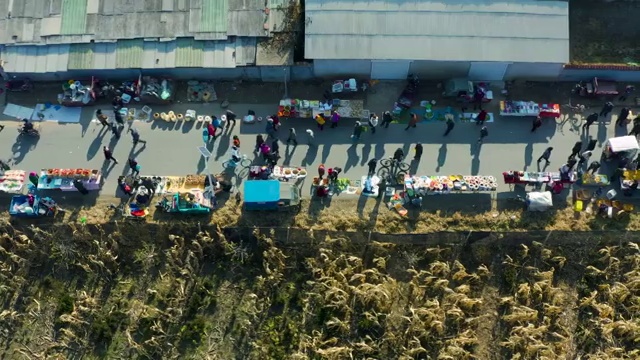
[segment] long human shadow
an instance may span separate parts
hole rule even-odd
[[[439,172],[441,168],[445,164],[447,156],[447,144],[443,143],[440,147],[438,151],[437,166],[435,170],[437,172]]]

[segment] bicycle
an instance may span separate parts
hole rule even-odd
[[[388,158],[380,161],[381,168],[378,171],[378,176],[386,181],[390,185],[402,184],[404,182],[404,178],[410,168],[410,165],[394,158]]]
[[[236,167],[240,166],[243,169],[248,169],[252,164],[252,160],[248,159],[246,155],[241,155],[240,160],[235,162],[233,158],[229,159],[222,163],[222,165],[225,170],[238,168]]]

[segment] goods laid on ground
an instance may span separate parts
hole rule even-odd
[[[158,79],[150,77],[143,77],[141,83],[139,94],[142,103],[149,104],[162,104],[171,102],[173,100],[175,88],[173,82],[168,79]]]
[[[348,195],[359,195],[362,189],[362,180],[351,180],[347,178],[338,178],[335,182],[331,182],[328,178],[319,179],[318,177],[314,177],[312,184],[312,193],[315,193],[315,187],[322,185],[327,186],[330,194],[334,195],[339,195],[343,194]]]
[[[22,170],[8,170],[4,172],[0,171],[0,192],[11,193],[21,193],[24,187],[24,184],[27,177],[27,173]]]
[[[448,194],[452,192],[465,192],[488,191],[495,191],[497,188],[497,182],[495,177],[491,176],[465,176],[461,175],[439,176],[419,176],[405,175],[404,183],[405,190],[410,189],[421,195]]]
[[[500,101],[500,115],[503,116],[526,117],[530,116],[535,117],[539,116],[544,117],[560,117],[560,108],[559,104],[541,104],[531,101]]]
[[[462,122],[476,122],[476,118],[478,115],[478,113],[462,113],[458,119]],[[487,113],[487,117],[485,121],[485,123],[493,123],[495,118],[493,113]]]
[[[57,95],[58,103],[64,106],[70,107],[90,105],[95,102],[97,95],[93,88],[96,84],[93,77],[89,83],[83,83],[79,81],[70,80],[67,82],[63,83],[62,88],[63,92]]]
[[[85,189],[89,191],[95,191],[101,188],[102,173],[98,170],[92,169],[63,169],[53,168],[51,169],[43,169],[40,174],[37,188],[40,190],[78,191],[76,187],[74,186],[73,181],[77,179],[81,180]]]
[[[325,102],[317,100],[284,99],[280,101],[278,109],[278,116],[286,118],[315,118],[316,115],[321,114],[327,118],[331,116],[331,111],[336,111],[341,117],[350,118],[362,118],[365,114],[363,110],[364,105],[364,101],[360,100],[344,100],[334,99],[330,102]]]
[[[217,100],[217,95],[215,91],[214,84],[211,82],[206,82],[193,80],[187,82],[187,100],[190,102],[211,102]]]
[[[581,180],[581,185],[584,186],[607,186],[610,184],[610,180],[608,176],[600,174],[596,174],[586,173],[582,175]]]

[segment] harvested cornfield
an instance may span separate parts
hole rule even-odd
[[[392,243],[376,243],[360,237],[355,241],[340,233],[319,236],[310,231],[307,237],[284,243],[272,232],[231,232],[213,227],[202,228],[196,225],[112,224],[108,226],[67,224],[45,228],[4,226],[0,231],[0,324],[1,358],[22,359],[114,358],[155,359],[554,359],[565,358],[606,359],[639,358],[640,249],[633,234],[611,238],[580,233],[551,235],[535,240],[525,234],[489,234],[479,237],[443,233],[439,245],[415,245],[409,235]]]

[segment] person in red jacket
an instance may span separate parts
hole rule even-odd
[[[476,117],[476,124],[479,125],[484,125],[484,122],[487,120],[488,114],[486,110],[481,110]]]

